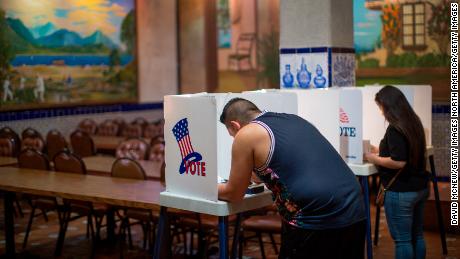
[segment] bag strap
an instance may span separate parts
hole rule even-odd
[[[402,171],[403,171],[404,167],[400,169],[399,170],[396,174],[390,181],[386,187],[383,188],[386,190],[388,190],[394,182],[398,176],[399,176]]]

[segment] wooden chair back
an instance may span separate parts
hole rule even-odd
[[[18,167],[23,168],[33,169],[44,170],[50,170],[50,164],[47,156],[39,151],[31,148],[26,148],[19,153],[18,158]]]
[[[132,179],[145,180],[148,178],[147,177],[144,170],[139,163],[138,164],[135,160],[128,158],[119,158],[112,164],[111,175],[112,177],[125,178]]]

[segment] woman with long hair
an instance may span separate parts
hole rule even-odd
[[[389,124],[384,137],[380,143],[379,148],[373,147],[372,152],[364,155],[369,162],[378,166],[382,185],[387,187],[392,178],[399,172],[395,180],[386,193],[384,205],[388,227],[395,244],[395,259],[425,258],[426,250],[423,234],[423,215],[425,203],[429,194],[427,186],[428,176],[425,170],[426,160],[425,156],[426,148],[424,129],[420,120],[401,91],[397,88],[392,86],[385,86],[375,95],[375,101]]]

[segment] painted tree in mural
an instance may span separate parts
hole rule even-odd
[[[126,51],[131,54],[135,54],[135,41],[136,37],[135,24],[135,17],[134,12],[132,9],[124,19],[122,23],[121,28],[120,40],[125,44],[127,49]]]
[[[401,41],[401,32],[400,5],[390,4],[383,5],[381,18],[382,22],[382,42],[384,46],[388,51],[388,56],[393,55],[395,50]]]
[[[5,77],[9,67],[9,63],[14,56],[14,53],[11,47],[9,33],[8,28],[9,30],[5,16],[5,12],[1,9],[0,10],[0,79],[3,79]]]
[[[428,22],[428,34],[437,44],[440,52],[442,56],[447,56],[448,52],[448,45],[450,40],[449,25],[450,21],[449,10],[449,0],[443,0],[437,5],[431,4],[432,15]]]

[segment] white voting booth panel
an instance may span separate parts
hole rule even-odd
[[[199,198],[214,201],[218,201],[217,188],[218,176],[227,180],[230,172],[232,138],[224,125],[219,122],[219,118],[226,103],[234,97],[241,97],[252,101],[261,109],[279,112],[294,112],[295,100],[294,95],[283,95],[279,93],[264,94],[260,93],[246,94],[211,94],[202,93],[198,94],[165,96],[164,101],[165,131],[166,191],[187,197]],[[281,105],[291,101],[291,105]]]
[[[295,93],[297,97],[297,115],[312,123],[339,153],[340,153],[344,160],[350,163],[362,164],[362,104],[361,92],[354,88],[351,87],[347,88],[335,88],[319,89],[297,90],[280,90],[283,92]]]
[[[363,164],[363,114],[362,95],[360,90],[356,89],[356,87],[344,87],[336,89],[340,92],[340,108],[339,112],[340,130],[340,153],[343,159],[349,163],[358,164]]]
[[[364,87],[359,87],[362,93],[363,103],[363,118],[364,124],[363,139],[370,140],[371,144],[375,146],[379,145],[381,140],[384,136],[388,124],[382,114],[375,102],[375,94],[384,86],[380,85],[369,85]],[[432,121],[432,88],[428,85],[393,85],[401,90],[420,119],[424,128],[427,146],[430,146],[432,142],[432,127],[431,129]]]

